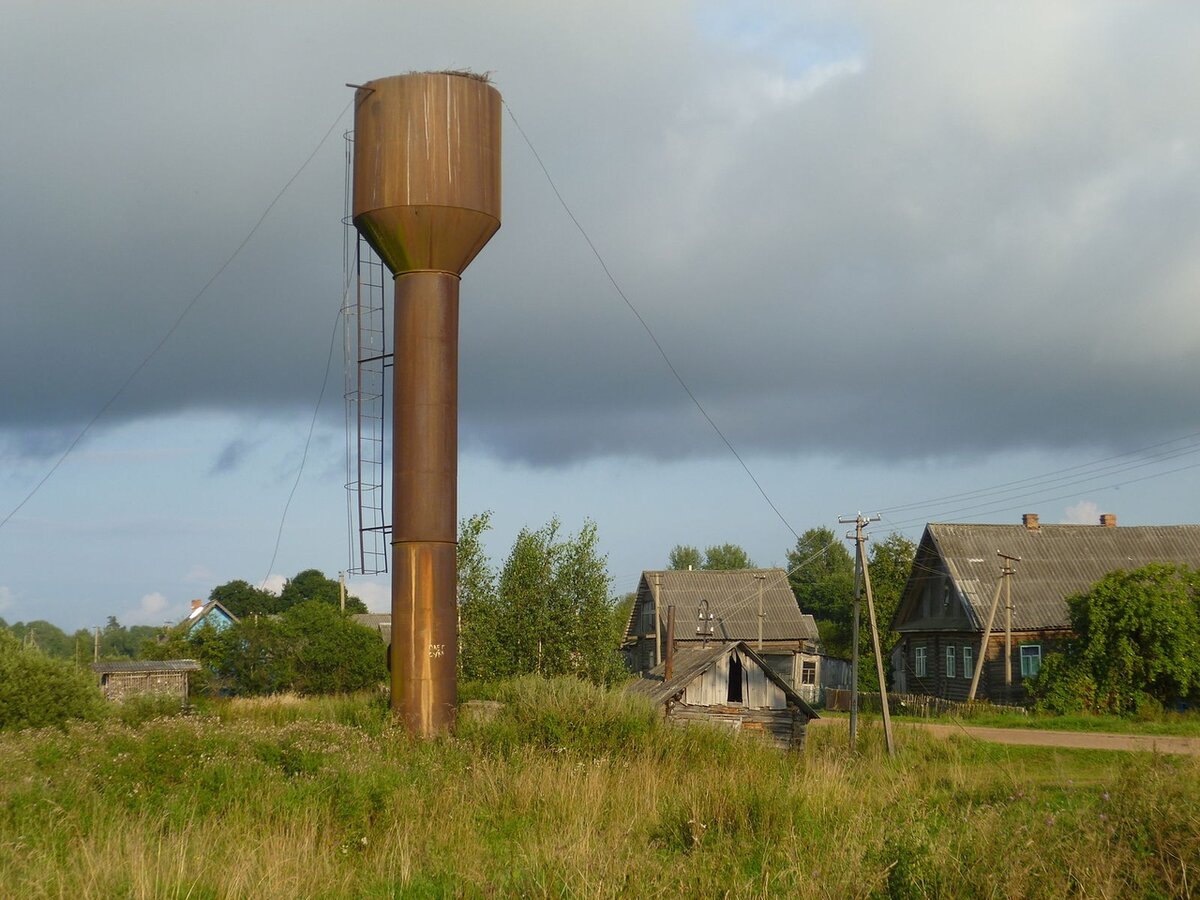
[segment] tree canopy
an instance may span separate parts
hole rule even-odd
[[[753,568],[754,564],[745,550],[738,545],[730,543],[708,546],[702,555],[698,548],[688,545],[676,545],[669,554],[668,568],[676,571],[692,569],[715,570],[728,570]]]
[[[462,674],[469,679],[492,679],[533,672],[547,676],[573,674],[601,683],[612,682],[625,673],[617,652],[624,623],[608,593],[609,580],[605,558],[599,553],[596,524],[586,521],[578,534],[563,536],[557,519],[538,529],[522,528],[498,573],[488,561],[482,545],[482,535],[490,526],[490,513],[466,518],[460,525],[458,566],[461,651],[459,657]]]
[[[341,587],[338,581],[327,577],[319,569],[305,569],[286,581],[284,586],[278,595],[252,585],[244,580],[238,579],[214,587],[209,596],[209,601],[217,601],[239,619],[254,615],[276,615],[304,602],[317,601],[339,608]],[[345,602],[346,613],[367,613],[368,609],[361,599],[347,592]]]
[[[1143,707],[1168,704],[1177,700],[1200,697],[1200,573],[1184,566],[1153,564],[1136,569],[1110,572],[1086,591],[1067,599],[1073,634],[1062,653],[1050,654],[1028,687],[1041,706],[1063,712],[1081,709],[1095,712],[1123,714],[1135,712]]]
[[[802,612],[816,617],[824,651],[832,655],[850,658],[853,647],[853,607],[855,588],[855,555],[830,528],[819,527],[806,530],[787,554],[790,583]],[[898,637],[888,628],[910,573],[916,549],[914,543],[897,532],[880,541],[868,543],[868,564],[885,671],[890,670],[890,652]],[[878,686],[864,595],[859,632],[859,684],[865,691]]]

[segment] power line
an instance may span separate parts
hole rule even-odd
[[[276,561],[288,512],[299,485],[306,463],[319,411],[328,383],[344,302],[334,319],[334,326],[330,341],[325,370],[308,431],[299,468],[294,482],[283,510],[271,559],[259,589],[264,589]]]
[[[31,500],[67,459],[96,423],[126,391],[132,383],[158,353],[181,325],[191,310],[240,254],[257,232],[265,220],[287,191],[313,160],[353,103],[353,98],[340,112],[309,155],[273,198],[238,245],[200,289],[187,303],[171,325],[151,350],[124,380],[117,389],[93,416],[88,421],[50,468],[26,495],[0,522],[0,530]]]
[[[775,515],[793,536],[799,539],[799,535],[774,503],[743,458],[707,411],[675,366],[652,329],[618,283],[601,254],[585,229],[569,207],[555,183],[548,169],[507,102],[502,101],[511,119],[536,161],[560,204],[591,250],[608,280],[647,334],[673,376],[710,426],[738,462]]]

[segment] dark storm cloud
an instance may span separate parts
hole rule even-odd
[[[662,3],[632,30],[601,7],[570,11],[532,3],[474,30],[445,8],[370,36],[351,26],[356,14],[307,11],[283,22],[264,6],[223,6],[224,14],[81,8],[59,20],[29,4],[0,38],[5,134],[1,140],[0,290],[5,319],[0,334],[0,430],[22,448],[86,422],[149,353],[350,100],[341,83],[413,68],[465,65],[494,70],[497,83],[618,280],[707,411],[741,451],[906,457],[1129,442],[1192,429],[1200,361],[1200,265],[1200,96],[1200,13],[1186,7],[1027,7],[1019,17],[1002,8],[809,11],[786,4],[696,28],[692,7]],[[504,228],[463,277],[462,392],[463,444],[539,465],[621,453],[671,459],[725,452],[561,210],[521,137],[506,119]],[[240,411],[256,419],[310,408],[319,388],[340,292],[342,153],[340,127],[257,234],[105,416],[111,422],[191,408]],[[340,423],[336,366],[325,421]],[[834,33],[836,47],[816,52],[803,36]],[[231,444],[214,469],[237,461]]]

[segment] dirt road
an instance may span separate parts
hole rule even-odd
[[[1200,738],[1084,732],[1071,732],[1017,728],[999,728],[949,724],[903,722],[894,724],[899,734],[904,729],[921,729],[943,737],[953,734],[967,735],[983,741],[1008,744],[1086,749],[1155,752],[1167,754],[1200,755]],[[836,722],[845,722],[845,718],[815,719],[813,725]]]

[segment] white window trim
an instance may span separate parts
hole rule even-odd
[[[974,649],[969,646],[963,646],[963,677],[969,679],[973,678],[975,662],[974,659]]]
[[[914,648],[914,671],[915,677],[923,678],[927,676],[927,647],[923,645]]]
[[[954,646],[947,646],[945,656],[945,673],[947,678],[952,678],[956,677],[956,660],[957,654]]]
[[[1020,669],[1022,679],[1027,678],[1034,677],[1040,669],[1042,658],[1042,647],[1040,643],[1029,643],[1020,645],[1019,651]],[[1031,659],[1036,659],[1036,669],[1032,672],[1027,671],[1030,667],[1026,662]],[[1032,654],[1026,655],[1026,648],[1036,650],[1036,657]]]

